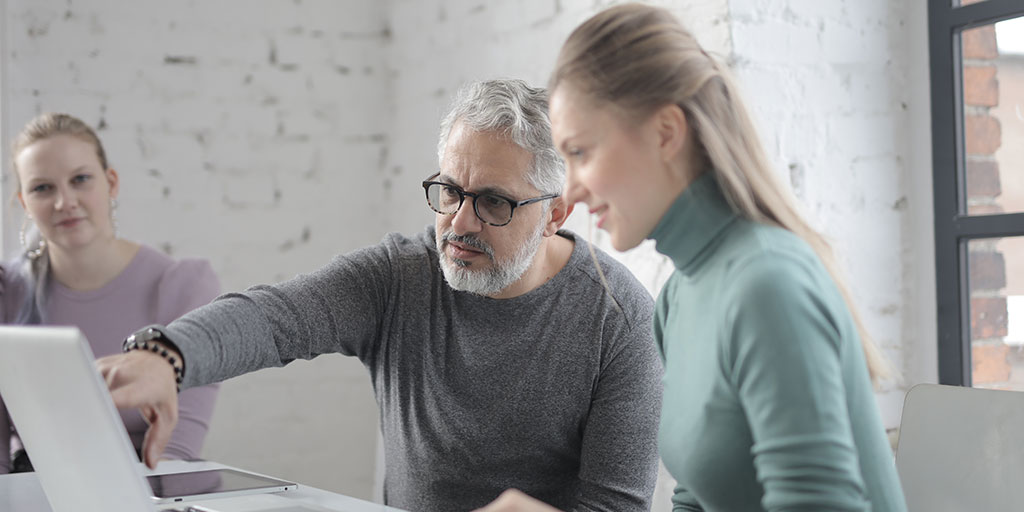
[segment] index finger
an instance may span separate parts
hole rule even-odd
[[[142,450],[144,461],[149,468],[155,469],[161,456],[170,440],[174,427],[174,421],[168,418],[167,414],[156,413],[154,408],[153,412],[143,411],[146,418],[150,423],[143,440]]]

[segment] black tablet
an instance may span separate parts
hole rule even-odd
[[[298,484],[233,469],[214,469],[207,470],[155,475],[148,476],[147,480],[152,490],[153,499],[158,503],[170,503],[200,498],[223,497],[247,494],[280,492],[295,489]]]

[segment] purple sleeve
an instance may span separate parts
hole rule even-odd
[[[11,471],[10,446],[12,430],[8,414],[3,401],[2,396],[0,396],[0,474],[6,474]],[[0,265],[0,309],[0,321],[6,324],[10,322],[11,311],[12,297],[5,266]]]
[[[163,458],[189,460],[199,458],[202,446],[209,427],[218,390],[219,384],[210,385],[184,390],[179,396],[179,417],[178,422],[163,455]]]
[[[204,260],[183,259],[167,269],[160,281],[158,292],[159,302],[157,307],[158,323],[165,325],[191,310],[208,303],[220,293],[220,284],[209,263]],[[212,415],[218,388],[217,384],[204,386],[185,390],[179,395],[179,420],[163,456],[172,459],[194,459],[199,457]]]

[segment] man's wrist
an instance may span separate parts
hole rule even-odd
[[[151,352],[165,359],[171,366],[175,375],[176,388],[180,392],[184,376],[184,361],[182,355],[173,342],[170,341],[159,327],[151,326],[137,331],[125,339],[122,346],[123,353],[135,350],[143,350]]]

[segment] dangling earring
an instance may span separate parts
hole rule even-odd
[[[19,240],[22,246],[26,250],[25,254],[30,260],[34,260],[41,256],[46,247],[45,239],[40,236],[38,246],[34,249],[28,249],[27,231],[28,225],[32,219],[31,215],[26,214],[19,233]]]
[[[22,248],[27,248],[27,237],[26,233],[27,227],[32,218],[30,214],[26,214],[23,220],[19,234],[19,240]]]
[[[117,218],[116,211],[118,204],[116,199],[112,197],[110,200],[110,216],[112,224],[114,238],[117,239],[118,237],[118,223]]]

